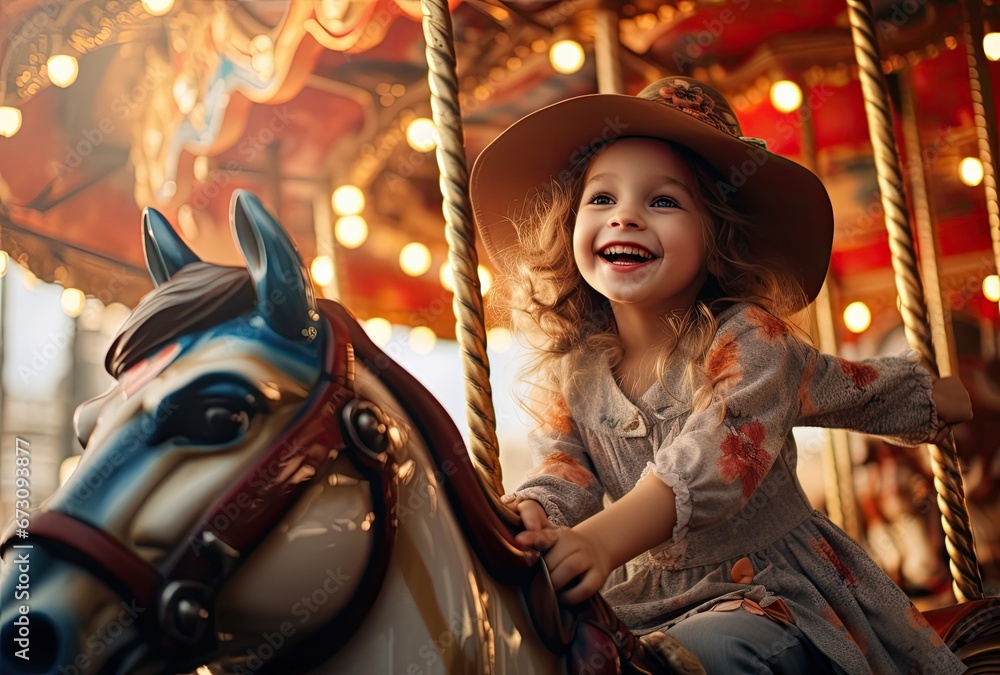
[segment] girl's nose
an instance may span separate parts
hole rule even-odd
[[[608,223],[609,227],[616,227],[644,229],[644,224],[641,218],[634,209],[621,205],[620,208],[613,213],[610,218]]]

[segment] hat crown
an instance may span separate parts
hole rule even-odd
[[[736,138],[742,138],[741,127],[731,107],[721,94],[700,81],[680,76],[672,76],[654,82],[645,87],[637,96],[677,110]]]

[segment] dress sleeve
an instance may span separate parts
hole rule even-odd
[[[890,443],[913,446],[932,438],[938,429],[939,420],[931,395],[931,374],[920,365],[915,352],[908,356],[888,356],[853,362],[823,353],[803,343],[805,371],[799,390],[801,414],[796,426],[811,426],[846,429],[881,437]]]
[[[676,435],[656,451],[644,474],[652,472],[673,489],[676,500],[677,521],[673,534],[673,542],[681,543],[690,528],[701,529],[711,527],[738,512],[754,493],[784,448],[799,412],[797,390],[804,366],[796,343],[800,343],[783,322],[756,306],[749,306],[720,325],[707,356],[704,370],[714,386],[714,399],[706,409],[691,414]]]
[[[544,425],[530,434],[528,439],[534,468],[527,472],[527,480],[515,491],[516,495],[537,501],[542,505],[550,521],[556,525],[574,526],[602,509],[604,489],[594,472],[593,465],[582,441],[575,421],[571,416],[563,398],[559,398],[549,406]]]

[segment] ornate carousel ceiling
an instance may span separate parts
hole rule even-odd
[[[154,206],[179,226],[190,245],[204,260],[239,264],[226,219],[232,189],[249,188],[279,217],[308,261],[320,254],[333,258],[335,275],[324,291],[338,296],[361,318],[380,316],[396,323],[430,326],[440,336],[454,336],[450,294],[438,274],[447,254],[435,156],[410,147],[405,132],[415,118],[431,117],[419,2],[410,0],[0,0],[0,104],[20,111],[21,129],[0,141],[0,247],[43,279],[79,288],[104,300],[133,304],[148,288],[138,227],[142,206]],[[468,160],[472,160],[508,123],[548,103],[597,90],[597,69],[609,63],[600,41],[617,32],[621,89],[631,93],[664,74],[681,73],[708,80],[733,101],[747,134],[764,138],[773,150],[815,168],[834,197],[837,231],[830,285],[835,304],[863,298],[877,314],[895,303],[888,248],[847,12],[843,0],[623,1],[564,0],[541,2],[452,2]],[[975,32],[1000,30],[1000,6],[975,0],[876,0],[874,7],[882,60],[899,114],[899,138],[911,140],[905,173],[925,177],[928,212],[936,228],[944,287],[952,305],[995,319],[996,307],[977,292],[984,276],[995,273],[985,191],[959,181],[959,161],[979,156],[962,12],[972,13]],[[335,239],[331,194],[340,185],[356,185],[365,195],[366,241],[352,249]],[[571,75],[555,71],[548,54],[553,43],[567,38],[582,44],[586,59]],[[778,112],[768,98],[773,82],[788,79],[803,90],[803,106],[793,113]],[[432,256],[429,270],[413,278],[400,270],[399,253],[410,242],[424,243]],[[53,85],[48,58],[55,54],[73,55],[80,71],[65,89]],[[1000,66],[990,61],[985,89],[1000,76]]]

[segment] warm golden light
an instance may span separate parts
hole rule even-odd
[[[19,109],[7,106],[0,106],[0,136],[7,137],[12,137],[20,128],[22,121],[22,115]]]
[[[174,4],[174,0],[142,0],[142,4],[147,13],[153,16],[162,16],[171,10]]]
[[[481,265],[478,268],[478,273],[480,284],[480,289],[481,295],[485,296],[489,291],[493,282],[493,276],[489,269]]]
[[[435,149],[438,139],[438,135],[436,127],[432,120],[427,118],[416,118],[410,122],[406,130],[406,138],[409,145],[414,149],[421,152],[428,152]]]
[[[497,327],[487,330],[487,345],[489,350],[498,353],[504,353],[508,351],[512,342],[512,336],[510,331],[504,327]]]
[[[47,71],[49,79],[54,85],[64,88],[70,86],[77,78],[79,70],[78,60],[73,56],[62,54],[50,56],[47,62]]]
[[[60,299],[60,304],[63,311],[69,316],[75,318],[81,314],[86,302],[86,296],[81,290],[74,288],[67,288],[62,291]]]
[[[454,277],[450,262],[445,262],[441,267],[439,273],[439,280],[442,286],[449,292],[454,292]]]
[[[866,330],[871,324],[871,313],[867,305],[859,300],[850,304],[845,308],[843,316],[846,327],[852,332],[856,333],[860,333]]]
[[[967,157],[962,159],[959,165],[959,172],[961,181],[966,185],[972,187],[977,186],[982,182],[984,175],[983,163],[978,158],[972,157]]]
[[[984,296],[989,300],[995,302],[1000,301],[1000,278],[996,274],[985,277],[982,283],[982,288]]]
[[[193,174],[196,180],[202,182],[206,181],[209,175],[210,166],[208,157],[204,155],[200,155],[195,158],[193,165]]]
[[[1000,60],[1000,32],[990,32],[984,36],[983,45],[985,54],[988,59],[994,61]]]
[[[799,86],[794,82],[787,80],[782,80],[774,83],[770,89],[770,99],[774,108],[780,112],[787,113],[795,111],[801,106],[803,98],[802,92]]]
[[[422,355],[430,354],[433,350],[437,340],[437,336],[431,328],[424,326],[416,326],[409,331],[408,341],[411,349],[416,353]]]
[[[8,264],[9,256],[6,251],[0,250],[0,278],[5,276],[8,268]]]
[[[178,209],[177,219],[182,235],[189,241],[193,241],[198,238],[200,231],[194,217],[194,212],[192,208],[189,204],[182,204]]]
[[[563,74],[571,74],[577,72],[582,66],[585,60],[584,50],[580,44],[573,40],[562,40],[553,44],[549,51],[549,56],[551,64],[556,71]]]
[[[197,101],[197,92],[194,85],[187,76],[180,76],[175,81],[172,90],[173,96],[178,109],[183,115],[187,115],[191,113]]]
[[[59,485],[62,486],[67,482],[76,469],[79,464],[81,459],[81,455],[73,455],[63,460],[60,465],[59,470]]]
[[[251,66],[256,73],[263,79],[268,79],[273,75],[274,69],[274,43],[270,36],[261,34],[254,37],[250,43]]]
[[[334,275],[334,268],[332,259],[329,256],[321,255],[314,258],[310,266],[310,273],[315,283],[319,286],[327,286],[333,281]]]
[[[386,319],[379,317],[374,317],[364,321],[364,328],[369,337],[375,344],[381,347],[385,346],[391,338],[392,334],[392,326]]]
[[[340,244],[344,247],[350,249],[358,248],[366,241],[368,234],[368,227],[364,218],[357,215],[349,215],[339,218],[336,222],[334,228],[335,237]]]
[[[365,207],[365,199],[363,191],[359,187],[352,185],[343,185],[334,190],[331,201],[333,209],[337,215],[344,216],[356,215],[361,213]]]
[[[407,275],[415,277],[422,275],[428,271],[431,265],[431,255],[429,249],[424,245],[418,242],[411,242],[403,247],[400,253],[399,260],[400,266]]]

